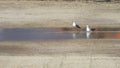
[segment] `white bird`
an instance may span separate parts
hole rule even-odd
[[[95,30],[94,28],[90,28],[87,24],[86,26],[86,30],[87,32],[91,32]]]
[[[86,26],[86,30],[87,32],[91,32],[91,30],[89,26],[87,24]]]
[[[73,21],[73,27],[77,28],[81,28],[80,27],[77,23],[76,25],[76,21]]]

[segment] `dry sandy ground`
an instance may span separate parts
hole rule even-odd
[[[30,56],[32,57],[25,56],[21,56],[23,57],[19,56],[18,57],[12,56],[0,56],[0,61],[3,63],[0,63],[0,67],[3,68],[120,68],[120,58],[118,57],[91,57],[81,56],[83,57],[79,56],[71,56],[65,55],[67,56]]]
[[[96,39],[90,40],[81,40],[77,39],[79,40],[63,40],[51,41],[53,40],[47,41],[11,41],[1,41],[0,44],[0,67],[5,68],[79,68],[77,67],[84,68],[108,68],[106,67],[113,68],[120,68],[120,45],[119,47],[120,42],[119,42],[120,40],[107,40],[109,39],[103,40],[94,40]]]
[[[9,28],[9,27],[14,28],[12,27],[16,28],[29,27],[71,27],[72,21],[76,20],[81,26],[85,26],[87,24],[95,26],[99,26],[118,27],[120,26],[120,7],[119,3],[89,3],[71,2],[56,2],[52,1],[48,2],[44,1],[43,2],[39,1],[0,1],[0,27]]]

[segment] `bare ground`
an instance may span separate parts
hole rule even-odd
[[[31,27],[29,28],[49,27],[71,27],[72,21],[76,20],[80,26],[81,25],[83,27],[87,24],[92,25],[90,26],[105,27],[119,27],[120,25],[120,7],[119,3],[90,3],[72,2],[65,2],[43,1],[0,1],[0,27],[3,28],[27,28]]]
[[[33,56],[48,55],[70,55],[68,54],[73,55],[71,54],[75,55],[88,56],[90,55],[95,56],[99,55],[100,56],[105,56],[103,55],[110,57],[108,56],[113,57],[120,57],[119,50],[120,52],[120,45],[119,47],[120,42],[119,42],[120,40],[113,40],[115,39],[107,40],[109,39],[103,40],[91,39],[86,40],[86,39],[81,40],[77,39],[79,40],[58,40],[54,41],[56,40],[51,41],[53,40],[45,41],[1,41],[0,44],[0,55],[3,56],[1,55],[8,56]]]
[[[3,68],[79,68],[120,68],[120,56],[119,51],[120,53],[120,44],[119,39],[114,40],[116,39],[107,40],[109,39],[101,40],[103,39],[97,40],[94,39],[90,40],[81,40],[77,39],[79,40],[70,40],[42,41],[0,41],[0,67]],[[0,28],[30,28],[51,27],[71,27],[72,21],[75,20],[83,27],[87,24],[92,25],[90,26],[105,27],[120,27],[120,7],[119,3],[89,3],[69,2],[54,2],[28,1],[0,1]]]
[[[0,67],[8,68],[6,67],[15,68],[39,68],[64,68],[69,67],[74,68],[78,68],[78,66],[84,68],[107,68],[105,67],[114,68],[119,68],[120,66],[120,45],[119,47],[120,42],[119,42],[120,40],[113,40],[115,39],[110,40],[106,39],[107,40],[94,40],[96,39],[88,40],[81,40],[77,39],[79,40],[59,40],[55,41],[49,40],[51,41],[1,41],[0,44]]]

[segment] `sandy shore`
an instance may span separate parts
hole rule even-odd
[[[27,68],[37,68],[35,67],[44,68],[64,68],[69,67],[74,68],[78,68],[78,66],[84,68],[107,68],[105,67],[114,68],[119,68],[120,66],[120,55],[119,50],[120,52],[120,45],[119,47],[120,42],[119,42],[120,40],[109,40],[105,39],[107,40],[66,40],[48,41],[15,41],[1,41],[0,44],[0,67],[9,68],[7,67],[16,68],[22,68],[20,67]]]
[[[86,68],[108,68],[106,67],[113,68],[120,68],[120,58],[118,57],[90,57],[82,56],[84,57],[78,56],[38,56],[40,57],[36,56],[21,56],[23,57],[19,56],[18,57],[12,56],[0,56],[0,67],[5,68],[9,68],[7,67],[12,68],[67,68],[65,67],[74,68],[79,68],[77,67]]]
[[[119,20],[120,12],[120,7],[119,3],[90,3],[72,2],[56,2],[52,1],[48,2],[36,1],[0,1],[0,27],[3,28],[19,28],[34,27],[32,28],[41,27],[71,27],[72,21],[76,20],[78,23],[80,25],[84,27],[87,24],[94,26],[103,27],[103,26],[108,27],[119,27],[120,25],[120,18]]]
[[[49,55],[70,55],[68,54],[73,55],[71,54],[75,55],[88,56],[90,55],[95,56],[99,55],[101,56],[120,57],[119,50],[120,52],[120,45],[119,47],[120,42],[119,42],[120,40],[108,40],[110,39],[102,40],[93,40],[95,39],[91,40],[87,39],[79,40],[80,39],[76,40],[58,40],[54,41],[56,40],[51,41],[53,40],[45,41],[7,41],[9,42],[5,41],[1,41],[0,44],[0,55],[3,56],[34,56]]]
[[[3,68],[79,68],[120,68],[120,40],[118,39],[103,39],[105,40],[99,39],[84,39],[80,40],[78,39],[76,40],[60,40],[52,41],[54,40],[46,41],[0,41],[0,67]],[[76,20],[80,26],[85,27],[86,23],[94,27],[120,27],[120,7],[119,3],[89,3],[69,2],[49,2],[33,1],[5,1],[0,1],[0,28],[37,28],[46,27],[44,28],[51,27],[72,27],[72,21]]]

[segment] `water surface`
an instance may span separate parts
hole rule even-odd
[[[102,29],[97,29],[101,31],[87,32],[84,30],[82,30],[78,31],[69,29],[61,28],[31,28],[33,29],[27,28],[14,28],[12,29],[0,29],[0,40],[24,40],[22,41],[27,40],[50,40],[65,39],[120,39],[120,33],[119,29],[112,29],[111,31],[107,29],[104,30],[106,31],[102,31]]]

